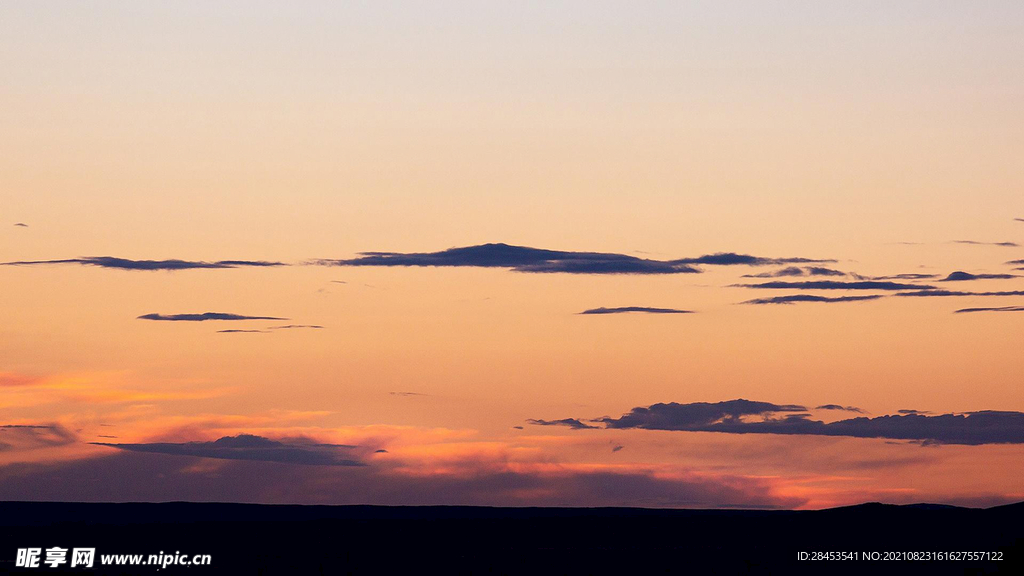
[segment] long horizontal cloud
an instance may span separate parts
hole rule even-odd
[[[945,278],[939,281],[947,282],[956,281],[967,281],[989,279],[1008,279],[1017,278],[1017,275],[1009,274],[974,274],[961,271],[957,271],[950,274]]]
[[[496,243],[453,248],[437,252],[423,253],[363,252],[358,258],[337,260],[317,260],[310,263],[331,266],[393,266],[505,268],[520,272],[541,273],[608,274],[664,274],[699,273],[698,264],[715,265],[763,265],[789,263],[813,263],[830,261],[801,258],[767,258],[731,253],[712,254],[699,257],[673,260],[656,260],[615,253],[563,251],[550,250]]]
[[[631,306],[627,307],[623,307],[607,308],[603,307],[586,310],[578,314],[585,315],[597,315],[608,314],[631,313],[666,314],[689,314],[694,312],[686,310],[666,308],[644,307]]]
[[[208,312],[203,313],[197,313],[175,314],[166,315],[158,313],[152,313],[143,315],[136,317],[139,319],[161,321],[187,321],[191,322],[212,321],[230,321],[253,320],[288,320],[286,318],[263,316],[251,316],[228,313]]]
[[[1007,247],[1020,247],[1017,243],[1008,241],[1002,242],[987,242],[968,240],[957,240],[952,242],[957,244],[976,245],[992,246]]]
[[[125,270],[154,271],[160,270],[169,271],[191,269],[220,269],[246,267],[275,267],[288,265],[281,262],[237,260],[207,261],[189,261],[176,259],[160,260],[135,260],[111,257],[83,257],[71,259],[5,262],[0,265],[15,266],[73,264]]]
[[[1024,291],[960,291],[938,290],[924,290],[920,291],[900,292],[895,296],[906,297],[950,297],[973,296],[1024,296]]]
[[[933,289],[935,286],[912,284],[908,284],[885,281],[804,281],[795,282],[776,281],[757,284],[741,284],[736,286],[759,289],[789,289],[812,290],[881,290],[886,291],[919,290]]]
[[[366,464],[338,452],[351,447],[328,444],[306,443],[301,444],[280,442],[259,436],[247,434],[241,434],[237,436],[227,436],[211,442],[163,443],[141,443],[137,444],[97,443],[93,444],[131,451],[232,460],[244,460],[309,465],[348,466],[362,466]]]
[[[872,300],[883,298],[879,295],[851,296],[829,297],[813,295],[798,294],[748,300],[743,304],[753,304],[757,305],[774,304],[791,304],[803,302],[832,303]]]
[[[638,429],[705,432],[838,436],[920,441],[918,442],[974,445],[1007,443],[1024,444],[1024,413],[1007,411],[985,411],[929,416],[915,413],[874,417],[860,417],[828,423],[811,419],[802,406],[773,404],[739,399],[715,403],[661,403],[646,407],[638,407],[618,418],[604,417],[591,420],[603,424],[610,429]],[[748,417],[761,417],[753,421]]]
[[[956,310],[955,313],[991,312],[1024,312],[1024,306],[1007,306],[1003,307],[987,307],[967,308]]]

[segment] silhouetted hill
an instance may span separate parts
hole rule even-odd
[[[309,506],[209,503],[50,503],[0,502],[0,572],[67,574],[275,574],[416,573],[430,569],[444,573],[538,574],[559,573],[588,574],[627,570],[629,574],[685,572],[699,574],[953,573],[957,574],[1024,573],[1021,555],[1024,544],[1024,503],[982,509],[926,504],[899,506],[873,503],[816,511],[722,510],[676,510],[624,508],[519,508],[447,507]],[[96,547],[97,555],[162,553],[210,554],[211,566],[171,567],[158,571],[149,567],[57,570],[47,567],[19,571],[13,567],[17,548]],[[862,559],[867,552],[884,554],[983,552],[1001,554],[1002,560],[911,561]],[[857,552],[858,560],[797,561],[798,553]]]

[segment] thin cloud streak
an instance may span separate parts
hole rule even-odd
[[[632,313],[663,314],[690,314],[694,311],[668,308],[641,307],[633,306],[628,307],[623,307],[607,308],[603,307],[585,310],[579,313],[581,315],[600,315],[609,314]]]
[[[24,266],[73,264],[123,270],[142,271],[170,271],[192,269],[226,269],[244,267],[271,267],[288,266],[281,262],[237,260],[207,261],[191,261],[175,259],[161,260],[136,260],[104,256],[102,257],[85,257],[69,259],[6,262],[0,264],[4,266]]]
[[[175,314],[166,315],[158,313],[145,314],[137,317],[137,319],[160,321],[184,321],[191,322],[214,321],[232,321],[255,320],[287,320],[287,318],[264,316],[251,316],[228,313],[208,312],[203,313],[197,313]]]

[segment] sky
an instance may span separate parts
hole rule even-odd
[[[1024,168],[1024,7],[1018,2],[536,2],[494,3],[60,2],[10,1],[0,7],[0,395],[0,500],[231,501],[271,503],[816,508],[872,501],[994,505],[1024,499]]]

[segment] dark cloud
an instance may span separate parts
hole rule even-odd
[[[39,425],[0,425],[0,453],[68,445],[77,441],[76,435],[59,424]]]
[[[880,290],[889,291],[912,290],[922,290],[933,289],[934,286],[897,283],[888,281],[804,281],[794,282],[777,281],[757,284],[741,284],[740,287],[763,289],[789,289],[812,290]]]
[[[899,414],[910,415],[916,414],[921,415],[931,414],[931,411],[923,411],[912,409],[901,409],[897,411]]]
[[[1019,247],[1019,244],[1012,242],[986,242],[967,240],[957,240],[952,242],[957,244],[976,245],[991,246],[1008,247]]]
[[[624,447],[623,445],[617,445],[612,448],[612,453],[620,451],[625,448]]]
[[[947,297],[970,296],[1024,296],[1024,291],[985,291],[981,292],[961,291],[937,290],[925,290],[921,291],[901,292],[895,296],[906,297]]]
[[[251,329],[227,329],[225,330],[220,330],[216,333],[269,333],[265,330]]]
[[[966,281],[988,279],[1008,279],[1017,278],[1017,275],[1007,274],[973,274],[962,271],[955,271],[940,281],[946,282],[957,281]]]
[[[364,252],[358,258],[338,260],[315,260],[313,264],[333,266],[421,266],[505,268],[520,272],[543,273],[608,274],[672,274],[701,272],[693,265],[776,265],[790,263],[819,263],[833,261],[802,258],[767,258],[731,253],[721,253],[674,260],[656,260],[616,253],[560,251],[494,243],[474,246],[453,248],[437,252],[424,253]]]
[[[694,312],[687,310],[664,308],[642,307],[631,306],[629,307],[623,307],[607,308],[603,307],[586,310],[578,314],[585,315],[617,314],[620,313],[632,313],[669,314],[689,314]]]
[[[596,506],[794,508],[806,503],[804,498],[777,494],[770,480],[739,476],[701,476],[665,477],[646,471],[567,470],[553,473],[483,467],[471,474],[458,473],[410,474],[400,467],[382,462],[367,466],[290,466],[254,460],[223,460],[216,470],[196,470],[197,458],[123,450],[109,456],[60,462],[17,463],[0,468],[0,500],[73,501],[81,502],[142,501],[245,502],[276,504],[476,505],[485,506]]]
[[[139,319],[161,321],[187,321],[191,322],[210,321],[270,320],[288,320],[286,318],[263,316],[250,316],[227,313],[206,312],[204,313],[176,314],[167,315],[156,313],[142,315],[136,318]]]
[[[336,266],[404,266],[504,268],[522,272],[546,273],[611,274],[661,274],[698,273],[699,269],[675,262],[646,259],[622,254],[563,251],[557,251],[495,243],[475,246],[453,248],[439,252],[423,253],[363,252],[358,258],[342,260],[316,260],[313,264]]]
[[[702,427],[724,422],[738,422],[744,416],[783,412],[805,412],[807,408],[797,405],[778,405],[770,403],[739,399],[714,403],[701,402],[685,404],[671,403],[661,403],[646,407],[639,407],[617,419],[606,417],[592,421],[604,423],[607,428],[635,428],[673,430],[687,430],[693,427]]]
[[[526,421],[530,424],[544,426],[565,426],[574,429],[589,429],[598,428],[595,426],[589,425],[577,419],[569,418],[555,420],[530,419]]]
[[[800,267],[792,266],[769,272],[754,274],[744,275],[745,278],[769,278],[790,277],[813,276],[846,276],[846,273],[838,270],[821,267]]]
[[[815,407],[816,410],[825,410],[846,411],[858,413],[865,413],[864,410],[857,407],[851,406],[844,406],[836,404],[826,404]]]
[[[915,441],[925,443],[978,445],[985,444],[1024,443],[1024,413],[1007,411],[984,411],[931,416],[915,413],[874,417],[859,417],[827,423],[811,419],[802,406],[782,405],[744,400],[732,400],[718,403],[662,404],[635,408],[618,418],[603,417],[591,421],[604,423],[606,428],[619,429],[637,428],[641,429],[704,432],[837,436]]]
[[[18,222],[13,225],[13,226],[18,227],[28,227],[28,225],[24,223],[20,222]]]
[[[1024,218],[1014,218],[1014,220],[1020,222],[1024,222]]]
[[[861,280],[920,280],[935,279],[939,276],[935,274],[913,273],[902,273],[893,275],[885,276],[865,277],[858,275],[854,275],[856,279]]]
[[[813,295],[798,294],[765,298],[755,299],[744,302],[744,304],[753,304],[757,305],[772,304],[790,304],[802,302],[811,302],[832,303],[871,300],[883,297],[879,295],[853,296],[828,297]]]
[[[1024,259],[1019,259],[1021,260],[1014,260],[1006,262],[1007,265],[1020,265],[1024,264]]]
[[[734,265],[748,265],[752,266],[773,265],[836,262],[832,259],[814,259],[797,257],[783,258],[770,258],[734,253],[716,253],[693,258],[686,258],[673,261],[677,263],[727,266]]]
[[[346,455],[339,454],[339,448],[350,448],[338,445],[310,443],[285,443],[250,434],[241,434],[237,436],[224,437],[212,442],[118,444],[114,443],[91,443],[96,445],[107,446],[123,450],[164,454],[170,455],[233,460],[244,460],[307,465],[360,466],[366,465]]]
[[[274,326],[268,327],[268,330],[275,330],[298,329],[323,329],[324,327],[320,325],[283,325],[281,326]]]
[[[956,310],[954,313],[990,312],[1024,312],[1024,306],[1007,306],[1003,307],[988,307],[966,308]]]
[[[83,257],[71,259],[32,261],[21,261],[7,262],[0,265],[11,266],[43,265],[52,264],[73,264],[125,270],[154,271],[159,270],[169,271],[191,269],[220,269],[246,267],[267,267],[286,266],[287,264],[279,262],[262,261],[228,260],[208,262],[204,261],[188,261],[175,259],[163,260],[135,260],[111,257]]]

